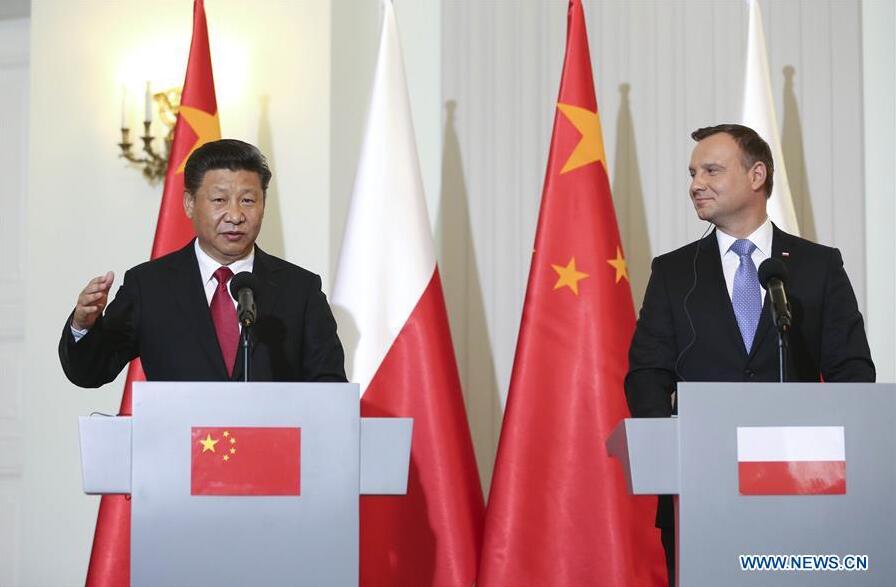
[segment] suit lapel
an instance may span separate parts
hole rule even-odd
[[[262,250],[256,244],[255,257],[253,265],[253,272],[257,278],[257,289],[255,298],[258,306],[259,322],[264,315],[271,315],[276,306],[281,289],[277,287],[276,280],[276,268],[274,258]]]
[[[190,330],[196,334],[196,343],[205,353],[221,379],[227,379],[226,368],[210,313],[208,301],[206,297],[198,264],[195,253],[193,241],[178,252],[176,258],[172,259],[172,271],[175,291],[180,293],[174,297],[178,302],[183,320],[193,326]]]
[[[277,263],[276,259],[262,250],[256,244],[255,255],[252,272],[257,276],[256,293],[255,297],[258,310],[257,322],[259,325],[250,332],[251,340],[251,348],[250,353],[254,357],[258,348],[257,328],[264,328],[264,322],[272,316],[277,305],[280,293],[283,289],[277,287]],[[238,357],[238,367],[234,371],[242,374],[242,353]]]
[[[747,354],[729,295],[722,267],[717,237],[714,231],[701,241],[701,255],[698,261],[698,288],[702,302],[707,308],[720,307],[724,315],[722,328],[726,339],[744,358]]]

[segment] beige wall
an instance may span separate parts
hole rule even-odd
[[[896,112],[896,7],[891,0],[865,0],[862,4],[863,52],[865,185],[866,189],[866,233],[868,294],[867,307],[868,335],[876,363],[879,381],[896,382],[896,261],[896,192]]]

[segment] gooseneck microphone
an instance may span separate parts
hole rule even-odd
[[[255,302],[255,295],[258,279],[252,272],[240,272],[233,277],[230,284],[230,293],[237,302],[237,313],[238,319],[242,326],[241,341],[243,360],[243,381],[248,382],[250,378],[249,330],[255,324],[257,316],[257,310]]]
[[[780,333],[789,332],[792,322],[792,316],[786,293],[787,269],[781,259],[769,258],[762,262],[758,270],[758,278],[760,283],[769,293],[774,322]]]
[[[240,272],[233,277],[230,284],[230,290],[232,297],[238,302],[237,311],[238,319],[244,328],[253,326],[257,317],[257,311],[255,301],[255,292],[257,284],[257,278],[252,272]]]

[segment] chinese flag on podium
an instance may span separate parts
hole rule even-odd
[[[183,211],[184,165],[190,154],[204,143],[221,138],[212,71],[208,35],[203,0],[195,0],[192,39],[179,111],[165,181],[163,195],[151,255],[152,260],[183,247],[194,235],[192,224]],[[87,587],[121,587],[129,585],[130,545],[130,509],[129,496],[102,496],[99,509],[86,582]],[[121,402],[120,415],[130,415],[132,382],[146,380],[140,362],[138,358],[129,365],[126,383]]]
[[[604,444],[616,424],[628,415],[622,383],[627,369],[627,350],[636,324],[628,274],[613,207],[582,6],[579,0],[569,3],[567,45],[535,243],[512,375],[487,511],[478,587],[574,586],[579,587],[640,587],[664,585],[666,575],[659,533],[653,526],[656,498],[628,496],[621,467],[608,456]]]

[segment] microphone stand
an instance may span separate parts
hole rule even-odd
[[[786,380],[786,363],[788,335],[787,334],[786,328],[777,327],[779,367],[779,382],[783,384]]]
[[[773,321],[777,331],[778,343],[779,369],[779,382],[783,384],[786,380],[786,371],[787,357],[789,346],[789,332],[792,321],[791,311],[789,302],[779,313],[779,308],[772,304],[772,311]]]
[[[250,325],[244,322],[241,334],[241,345],[243,356],[244,370],[243,379],[244,383],[249,381],[250,365],[250,352],[249,333]]]

